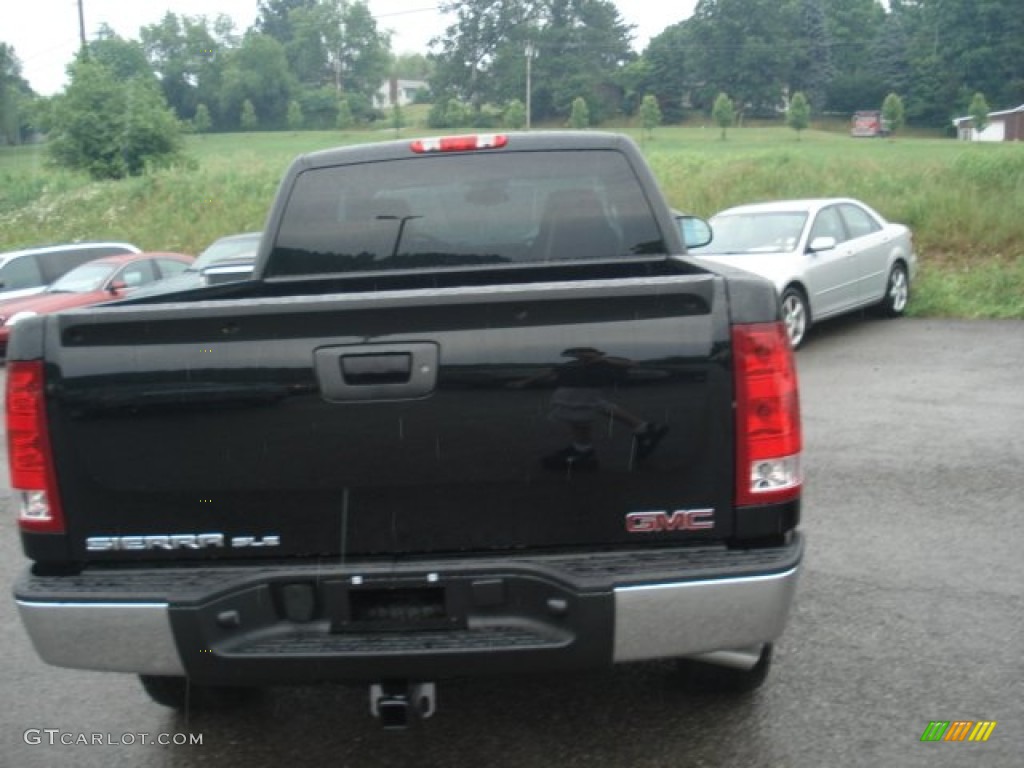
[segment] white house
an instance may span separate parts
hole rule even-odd
[[[968,141],[1000,142],[1005,141],[1019,141],[1024,140],[1024,104],[1016,108],[988,113],[988,123],[981,132],[975,130],[973,124],[973,118],[969,116],[954,118],[953,123],[957,130],[958,139]]]
[[[429,86],[427,82],[419,80],[410,80],[392,78],[383,82],[374,96],[374,106],[380,109],[396,106],[406,107],[415,100],[417,92],[429,90]]]

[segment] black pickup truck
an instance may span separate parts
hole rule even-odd
[[[801,437],[796,372],[773,286],[744,272],[716,272],[688,260],[680,232],[708,232],[698,219],[679,226],[635,144],[614,134],[553,132],[396,141],[320,152],[297,158],[285,176],[267,221],[252,280],[24,320],[8,349],[6,411],[12,484],[20,493],[19,525],[29,566],[14,588],[21,618],[41,658],[57,666],[135,673],[154,700],[173,707],[223,701],[260,686],[336,681],[369,685],[372,711],[392,727],[434,711],[434,682],[447,677],[594,668],[620,663],[672,658],[680,682],[743,691],[761,685],[790,609],[804,546],[799,532]]]

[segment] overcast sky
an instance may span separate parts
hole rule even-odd
[[[79,34],[77,0],[0,0],[0,41],[13,45],[23,68],[23,75],[37,92],[48,95],[59,91],[65,83],[65,68],[77,47]],[[180,15],[215,17],[219,12],[231,16],[240,32],[250,26],[257,16],[257,0],[82,0],[85,13],[86,34],[91,37],[102,22],[108,23],[120,35],[137,39],[140,27],[158,22],[168,10]],[[428,39],[442,33],[448,22],[438,14],[436,0],[369,0],[368,5],[377,18],[379,28],[393,30],[392,46],[394,53],[426,52]],[[634,25],[634,48],[642,50],[648,40],[670,25],[690,16],[697,0],[614,0],[625,22]]]

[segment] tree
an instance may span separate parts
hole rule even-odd
[[[621,109],[622,89],[616,77],[621,66],[634,58],[630,45],[630,35],[613,2],[605,0],[448,0],[439,7],[456,19],[439,42],[442,50],[433,57],[437,67],[430,81],[434,94],[452,93],[478,114],[487,103],[498,104],[525,98],[527,62],[532,70],[530,107],[532,120],[568,119],[573,99],[582,95],[587,101],[593,123],[605,119]]]
[[[376,20],[364,0],[321,0],[322,11],[316,32],[321,36],[323,47],[327,55],[327,67],[337,95],[355,92],[370,102],[383,81],[387,78],[391,64],[390,35],[378,29]]]
[[[731,93],[736,113],[740,119],[747,113],[774,115],[783,98],[783,88],[790,78],[792,67],[792,36],[789,31],[791,16],[788,5],[775,0],[699,0],[693,16],[688,23],[689,34],[688,48],[694,82],[701,84],[695,89],[694,96],[700,106],[705,107],[713,103],[714,93]]]
[[[336,127],[340,130],[344,131],[350,129],[354,123],[354,118],[347,99],[341,99],[337,105],[337,110]]]
[[[828,89],[835,74],[831,56],[832,49],[823,0],[799,0],[794,10],[797,19],[790,26],[795,31],[789,88],[790,92],[802,92],[810,108],[821,111],[825,109]]]
[[[19,144],[23,134],[28,132],[30,107],[33,94],[28,84],[21,75],[21,65],[12,46],[0,42],[0,143]]]
[[[800,132],[808,128],[810,123],[810,106],[804,94],[798,91],[791,97],[786,117],[788,126],[797,132],[799,141]]]
[[[647,76],[636,85],[640,92],[649,93],[655,97],[666,122],[677,122],[682,120],[690,91],[696,86],[691,70],[689,23],[682,22],[669,27],[652,39],[642,58],[646,65]]]
[[[282,46],[276,39],[250,31],[245,36],[240,46],[227,53],[223,76],[223,85],[220,92],[221,110],[223,114],[230,115],[232,120],[238,120],[245,101],[249,100],[261,126],[267,129],[281,128],[286,125],[288,105],[295,95],[296,87]]]
[[[465,126],[469,124],[471,109],[455,98],[447,99],[445,106],[445,117],[448,127],[456,128]]]
[[[335,127],[337,118],[338,99],[333,87],[325,85],[318,88],[299,87],[296,100],[302,112],[304,127],[315,130],[329,130]]]
[[[259,0],[258,5],[259,13],[255,22],[256,30],[277,40],[282,44],[286,44],[294,38],[294,29],[291,15],[294,10],[311,8],[317,5],[317,0]]]
[[[984,96],[981,92],[976,92],[971,101],[968,112],[972,121],[972,126],[975,134],[981,133],[987,126],[989,122],[988,116],[990,111],[990,108]]]
[[[621,99],[619,109],[627,115],[635,115],[639,110],[644,95],[650,91],[652,83],[650,62],[644,58],[640,57],[621,66],[615,71],[614,82],[621,95]]]
[[[242,104],[239,123],[243,131],[253,131],[257,129],[259,125],[259,121],[253,104],[249,99],[245,99]]]
[[[895,133],[903,126],[905,113],[903,101],[896,93],[889,93],[883,102],[881,110],[883,123],[888,132]]]
[[[168,103],[182,120],[192,119],[200,103],[206,104],[213,124],[221,128],[233,125],[233,118],[227,118],[222,103],[223,70],[233,50],[239,43],[231,18],[222,15],[217,17],[212,24],[204,17],[195,18],[166,13],[161,22],[140,28],[140,39],[150,66],[159,78],[162,91]]]
[[[569,120],[569,126],[574,129],[579,130],[587,128],[590,124],[590,120],[589,109],[586,100],[582,97],[578,97],[573,100]]]
[[[300,130],[304,124],[304,118],[303,111],[299,103],[293,100],[289,103],[286,120],[287,126],[290,130],[295,131]]]
[[[201,103],[197,106],[193,120],[193,124],[194,128],[197,133],[205,133],[209,132],[212,126],[212,120],[208,109],[205,104]]]
[[[585,98],[588,110],[588,124],[597,124],[616,114],[621,108],[623,93],[615,74],[636,55],[631,50],[629,28],[622,20],[615,3],[605,0],[549,0],[543,26],[537,33],[538,55],[533,67],[534,77],[532,116],[537,120],[570,114],[576,97]]]
[[[390,68],[391,74],[400,79],[428,81],[435,69],[434,62],[421,53],[405,53],[394,56]]]
[[[656,127],[661,124],[662,116],[657,100],[653,95],[648,94],[643,97],[639,111],[639,115],[641,120],[641,126],[645,136],[651,138]]]
[[[155,81],[155,76],[146,56],[143,46],[137,41],[124,39],[115,33],[106,23],[100,25],[95,39],[88,43],[85,55],[93,61],[106,67],[117,79],[124,81],[134,78],[140,78]]]
[[[948,70],[938,53],[912,57],[912,72],[911,81],[913,85],[907,95],[906,104],[906,118],[922,125],[945,126],[953,110],[958,90],[955,83],[950,80]]]
[[[911,76],[912,70],[909,53],[910,43],[903,14],[899,13],[889,13],[886,17],[869,49],[868,61],[864,69],[866,77],[871,81],[872,97],[864,100],[861,104],[878,104],[888,92],[908,93],[914,83]]]
[[[439,5],[439,11],[455,19],[438,42],[442,50],[432,56],[436,68],[430,80],[434,94],[451,94],[478,109],[487,101],[498,102],[505,101],[500,96],[508,92],[507,82],[501,82],[512,71],[525,71],[525,47],[535,33],[541,17],[542,3],[538,0],[446,0]],[[526,90],[517,86],[523,82],[516,76],[516,96]]]
[[[732,101],[724,92],[718,94],[714,102],[712,112],[712,116],[716,123],[721,129],[721,139],[725,141],[727,128],[734,124],[736,117],[735,109]]]
[[[401,130],[407,124],[402,110],[399,104],[395,103],[392,108],[390,121],[396,137],[400,136]]]
[[[524,129],[526,122],[525,106],[523,102],[517,99],[513,99],[507,106],[503,116],[504,125],[510,129],[518,131]]]
[[[139,76],[124,81],[101,63],[83,57],[69,67],[71,79],[64,93],[54,98],[49,148],[55,161],[65,167],[84,170],[96,179],[114,179],[141,174],[148,164],[164,164],[179,158],[181,151],[181,127],[153,79]]]
[[[936,55],[941,62],[944,78],[954,87],[943,97],[950,100],[943,104],[932,104],[936,122],[941,115],[942,124],[947,125],[950,114],[966,107],[972,93],[983,92],[991,104],[1014,105],[1024,102],[1024,16],[1019,0],[975,0],[971,2],[954,2],[950,0],[923,0],[907,11],[914,13],[917,50]]]
[[[875,70],[878,61],[872,57],[872,47],[886,18],[886,12],[879,0],[821,0],[825,13],[825,26],[830,46],[829,56],[833,73],[826,89],[825,102],[830,111],[850,114],[881,102],[888,90],[894,90],[895,86],[885,87]],[[812,101],[812,107],[821,107]],[[891,4],[896,5],[899,0],[893,0]]]
[[[307,5],[299,5],[287,12],[287,35],[282,38],[274,36],[283,46],[291,73],[299,84],[314,89],[334,82],[335,78],[331,66],[331,46],[335,37],[335,29],[340,26],[339,8],[335,3],[320,2]]]
[[[471,124],[472,109],[453,96],[443,97],[437,99],[428,113],[427,123],[430,128],[456,128]]]

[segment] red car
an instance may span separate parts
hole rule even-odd
[[[193,256],[167,252],[150,252],[103,257],[83,264],[71,270],[49,286],[44,292],[29,296],[0,302],[0,350],[5,354],[11,328],[22,319],[36,315],[112,301],[128,296],[134,289],[181,273],[194,261]]]

